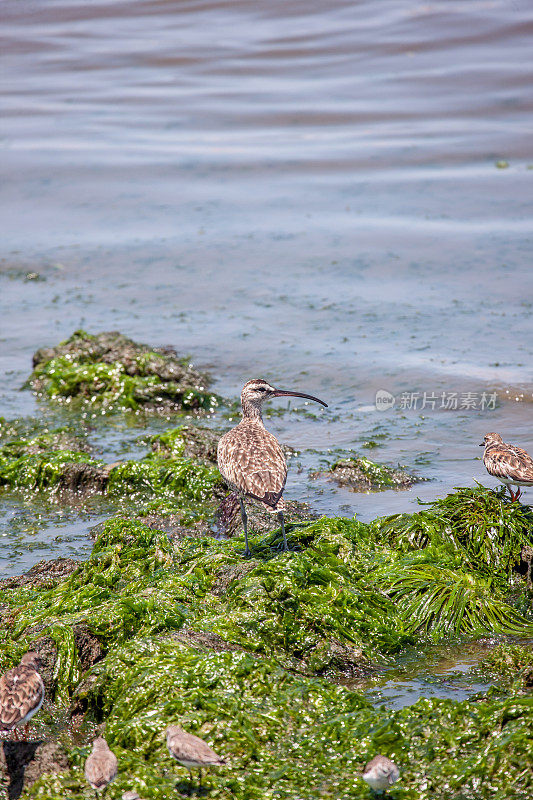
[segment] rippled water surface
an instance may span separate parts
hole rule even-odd
[[[58,342],[80,326],[92,331],[117,329],[150,344],[172,344],[212,373],[218,393],[236,398],[245,379],[260,375],[279,385],[317,394],[330,404],[329,410],[273,416],[268,425],[281,439],[300,450],[289,476],[287,496],[308,500],[319,513],[359,514],[363,519],[415,507],[417,496],[427,500],[475,480],[492,485],[479,460],[481,436],[493,429],[531,449],[532,372],[531,189],[533,174],[531,98],[533,9],[525,0],[413,2],[407,0],[224,2],[2,0],[2,260],[0,266],[0,415],[50,414],[20,387],[31,369],[31,354],[40,346]],[[15,515],[30,513],[4,505],[0,551],[9,572],[18,572],[42,556],[86,554],[88,522],[76,515],[52,516],[35,532],[33,517],[17,524]],[[380,446],[366,453],[378,461],[404,464],[430,480],[409,491],[359,495],[307,476],[335,453],[359,448],[370,439]],[[115,423],[97,435],[100,454],[109,459],[128,450],[129,427]],[[376,412],[373,398],[380,388],[396,396],[393,410]],[[482,393],[499,393],[496,408],[480,408]],[[442,398],[456,392],[459,409],[442,409]],[[476,396],[475,409],[459,407],[467,391]],[[421,408],[424,393],[437,399]]]

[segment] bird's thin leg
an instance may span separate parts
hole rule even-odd
[[[27,738],[29,733],[30,724],[29,722],[25,725],[24,730],[24,738]]]
[[[244,557],[250,557],[251,553],[248,542],[247,523],[247,516],[243,500],[242,498],[239,498],[241,513],[245,537],[245,548]]]
[[[283,512],[279,510],[278,514],[278,518],[282,529],[283,539],[283,550],[285,551],[289,550],[287,542],[285,529]]]
[[[202,770],[200,767],[199,772],[199,779],[198,788],[201,789],[202,783]]]
[[[518,487],[517,488],[517,492],[515,493],[512,488],[511,485],[508,485],[508,488],[511,495],[511,501],[514,502],[518,499],[519,494]]]

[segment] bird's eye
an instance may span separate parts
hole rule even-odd
[[[257,391],[264,392],[268,390],[264,387],[257,387]]]

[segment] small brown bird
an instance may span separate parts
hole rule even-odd
[[[10,731],[23,724],[25,725],[24,736],[28,736],[29,723],[31,719],[40,709],[44,701],[45,689],[43,681],[38,671],[40,664],[40,658],[36,652],[28,652],[23,656],[19,665],[8,671],[0,679],[0,730]],[[14,733],[14,739],[19,740],[18,733]]]
[[[484,446],[483,462],[489,474],[501,481],[509,490],[513,502],[518,500],[521,495],[521,487],[533,486],[533,459],[525,450],[517,446],[503,442],[502,437],[496,433],[487,433],[484,438],[484,442],[479,446]],[[513,492],[511,485],[517,486],[517,491]]]
[[[217,459],[219,469],[229,487],[238,494],[245,537],[245,556],[249,557],[251,553],[248,543],[247,518],[243,498],[250,498],[261,503],[266,510],[278,515],[283,534],[284,550],[288,550],[283,516],[284,502],[282,497],[287,475],[287,466],[283,451],[277,440],[264,426],[261,413],[262,404],[269,399],[286,396],[303,398],[315,401],[327,407],[326,403],[316,397],[298,392],[276,389],[262,379],[252,379],[244,385],[241,396],[243,418],[238,425],[222,436],[218,444]]]
[[[102,737],[97,737],[93,742],[93,748],[85,763],[85,768],[84,770],[86,779],[94,790],[97,798],[100,790],[106,791],[108,785],[116,778],[118,769],[117,759],[115,755],[108,746],[106,740]]]
[[[396,764],[386,757],[381,755],[377,755],[366,765],[363,771],[362,777],[376,793],[380,793],[389,788],[392,784],[398,780],[400,773],[399,769]]]
[[[199,786],[201,786],[202,774],[202,767],[219,766],[225,765],[226,761],[215,753],[202,739],[185,731],[177,725],[170,725],[166,731],[166,741],[169,754],[181,764],[189,770],[192,784],[192,768],[199,768]]]

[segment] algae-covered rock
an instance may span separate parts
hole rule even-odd
[[[384,545],[379,527],[339,518],[286,526],[292,552],[280,553],[281,531],[251,538],[253,559],[242,561],[243,537],[237,540],[185,539],[177,541],[134,520],[119,517],[107,523],[97,538],[91,557],[63,580],[33,586],[30,582],[4,587],[4,612],[10,620],[0,641],[1,667],[6,670],[30,647],[37,646],[53,660],[48,700],[61,703],[79,727],[76,735],[67,730],[61,736],[69,767],[60,774],[45,774],[27,791],[27,797],[83,799],[88,792],[82,769],[96,725],[105,726],[105,737],[119,759],[119,775],[108,791],[111,800],[134,788],[143,797],[162,800],[188,789],[186,772],[169,759],[163,733],[168,724],[177,723],[208,741],[229,763],[204,778],[211,798],[317,798],[345,797],[367,798],[368,790],[359,777],[362,767],[377,751],[391,756],[402,768],[400,792],[407,798],[447,800],[470,796],[485,800],[527,797],[533,786],[533,778],[524,768],[533,732],[532,698],[524,693],[460,703],[449,700],[424,700],[399,711],[373,708],[359,693],[317,677],[366,674],[368,668],[415,643],[412,600],[393,589],[398,570],[420,565],[411,554]],[[450,555],[427,546],[417,555],[443,570]],[[437,600],[437,606],[448,618],[439,636],[455,635],[456,609]],[[39,726],[54,740],[59,715],[50,718],[43,710]],[[479,575],[461,570],[458,556],[455,577],[474,584]],[[478,599],[460,598],[469,618],[475,617]],[[433,597],[424,596],[418,605],[434,614]],[[487,614],[486,625],[499,622],[492,612]]]
[[[30,384],[36,392],[57,400],[69,401],[76,399],[106,410],[142,409],[162,413],[173,413],[183,411],[212,411],[218,403],[217,397],[207,391],[209,377],[197,371],[183,358],[178,357],[173,348],[153,348],[140,344],[117,332],[105,332],[93,335],[81,330],[75,332],[68,340],[53,348],[42,348],[34,353]]]
[[[392,468],[385,465],[376,463],[365,457],[354,457],[342,459],[334,463],[328,471],[317,472],[311,477],[325,477],[340,486],[348,488],[352,491],[357,492],[379,491],[389,489],[406,489],[411,487],[419,478],[409,474],[401,468]]]
[[[84,450],[54,449],[60,446],[75,446],[72,437],[62,440],[62,429],[32,439],[9,442],[0,447],[0,486],[31,492],[38,490],[61,497],[64,492],[69,496],[74,493],[82,497],[101,494],[120,502],[145,504],[147,513],[161,511],[163,505],[169,514],[178,511],[177,506],[187,506],[187,514],[181,512],[181,518],[190,524],[194,519],[213,515],[217,504],[225,492],[218,470],[206,463],[170,453],[162,455],[152,451],[143,459],[115,462],[108,464],[94,458]]]
[[[518,569],[524,555],[533,544],[533,512],[528,506],[510,502],[505,496],[505,487],[494,491],[481,487],[471,488],[459,488],[445,497],[426,504],[421,503],[425,508],[417,513],[392,515],[374,521],[373,527],[381,540],[404,552],[418,550],[432,546],[459,559],[469,569],[474,569],[485,577],[492,584],[505,589],[518,578]]]
[[[217,446],[221,433],[205,427],[189,425],[184,425],[169,430],[164,433],[152,437],[151,441],[153,453],[161,457],[174,457],[178,456],[200,460],[215,465],[217,464]]]

